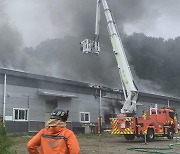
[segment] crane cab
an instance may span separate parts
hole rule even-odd
[[[86,39],[81,42],[80,43],[81,47],[80,47],[82,52],[85,54],[89,53],[98,54],[99,54],[100,50],[99,42],[98,41],[94,41],[87,39]]]

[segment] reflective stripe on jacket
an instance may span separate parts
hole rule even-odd
[[[28,142],[27,146],[29,153],[30,154],[79,154],[80,152],[80,150],[78,142],[73,132],[65,127],[49,127],[41,130]],[[40,147],[39,151],[38,148],[38,147]]]

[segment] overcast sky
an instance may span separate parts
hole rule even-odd
[[[62,38],[67,35],[77,36],[82,30],[92,27],[91,30],[93,30],[95,15],[96,0],[0,0],[0,15],[1,19],[0,24],[7,22],[10,26],[17,30],[21,36],[23,41],[23,46],[34,46],[45,40],[49,38]],[[118,25],[122,25],[124,29],[127,34],[131,34],[134,32],[140,32],[144,33],[149,36],[162,37],[166,39],[170,38],[174,38],[180,35],[180,0],[109,0],[109,3],[113,12]],[[88,20],[92,21],[94,22],[88,22]]]

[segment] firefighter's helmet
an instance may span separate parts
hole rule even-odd
[[[68,109],[67,112],[66,112],[58,107],[54,109],[51,114],[50,119],[54,119],[61,120],[64,122],[67,121],[69,113]]]

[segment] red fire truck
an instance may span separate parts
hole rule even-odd
[[[121,80],[125,101],[121,110],[121,114],[116,117],[111,119],[111,134],[122,134],[127,140],[131,140],[135,138],[135,136],[142,136],[147,137],[148,140],[153,140],[154,136],[166,136],[170,139],[173,138],[173,134],[178,132],[177,119],[176,115],[173,110],[169,108],[157,109],[157,107],[149,109],[143,113],[142,117],[135,117],[137,100],[138,100],[138,90],[133,79],[131,72],[130,67],[127,60],[123,45],[117,29],[117,26],[108,5],[107,0],[97,0],[96,14],[95,35],[95,39],[93,40],[86,39],[80,43],[81,45],[81,49],[84,54],[94,53],[95,54],[99,54],[100,51],[99,42],[100,6],[102,4],[107,22],[107,27],[113,50],[117,63],[119,71],[119,75]]]
[[[172,109],[168,108],[157,109],[157,107],[153,108],[151,108],[143,113],[141,117],[127,117],[126,114],[118,114],[116,118],[112,118],[110,119],[111,123],[111,134],[120,134],[124,135],[125,139],[128,140],[134,140],[135,136],[138,137],[145,137],[146,134],[146,136],[148,141],[152,141],[153,140],[155,136],[165,136],[169,139],[173,139],[174,133],[178,133],[178,123],[177,118],[175,113]]]

